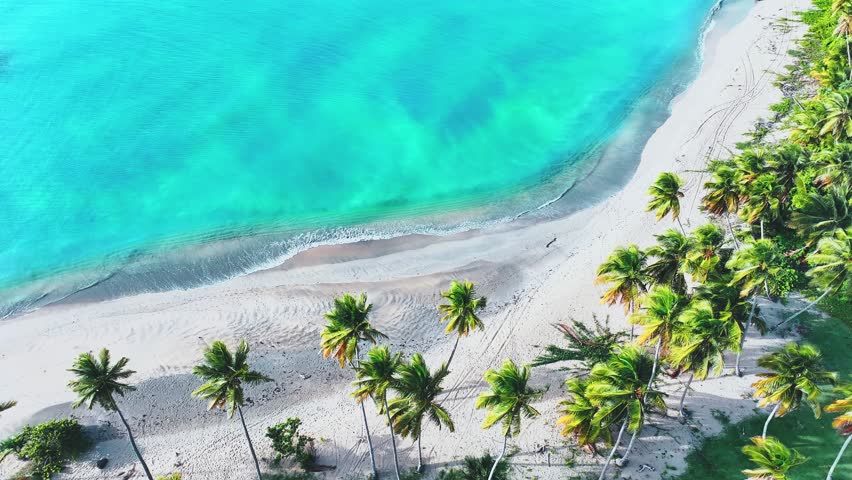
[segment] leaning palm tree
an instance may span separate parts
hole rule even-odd
[[[355,368],[357,380],[354,384],[357,389],[351,394],[359,404],[371,397],[379,408],[379,413],[386,413],[393,452],[395,471],[398,480],[400,480],[400,473],[398,456],[391,413],[388,407],[388,390],[395,379],[396,374],[402,363],[401,353],[392,354],[388,346],[374,346],[367,354],[365,359],[359,361]]]
[[[193,373],[206,382],[192,392],[192,396],[208,401],[208,410],[219,408],[226,410],[229,419],[233,417],[235,411],[239,413],[240,419],[256,469],[258,480],[263,480],[256,454],[246,425],[242,408],[245,400],[243,384],[252,385],[272,380],[258,371],[251,370],[247,361],[249,352],[249,346],[245,340],[241,340],[238,345],[233,355],[222,341],[215,341],[206,348],[203,353],[204,361],[193,368]]]
[[[714,215],[725,217],[732,237],[737,247],[738,247],[736,236],[731,220],[731,215],[738,211],[741,199],[742,186],[739,172],[734,168],[726,164],[720,164],[713,169],[713,177],[703,185],[708,192],[702,199],[702,205],[704,210]]]
[[[565,347],[559,346],[553,344],[545,346],[545,353],[538,356],[531,362],[531,366],[535,367],[557,363],[572,361],[580,362],[580,367],[571,369],[581,373],[587,373],[595,364],[607,361],[622,344],[625,336],[623,332],[611,330],[608,317],[602,322],[593,314],[592,319],[592,328],[577,320],[571,320],[569,324],[555,324],[555,328],[561,333],[567,343]]]
[[[762,286],[768,296],[769,294],[769,280],[778,272],[781,258],[774,243],[770,240],[751,241],[741,250],[735,253],[726,265],[733,273],[731,280],[731,285],[740,288],[740,298],[751,298],[751,309],[743,332],[742,341],[737,357],[735,371],[737,375],[742,374],[739,367],[740,353],[744,347],[745,340],[751,325],[757,305],[757,295]]]
[[[690,244],[691,248],[686,257],[684,268],[691,276],[694,281],[701,283],[707,282],[709,277],[719,273],[720,268],[727,262],[731,252],[726,246],[725,234],[721,228],[711,223],[707,223],[698,227],[694,230]]]
[[[795,450],[791,450],[774,437],[763,438],[754,436],[751,440],[753,444],[742,448],[743,453],[747,455],[757,468],[743,470],[744,474],[751,480],[791,480],[787,473],[793,468],[806,462],[808,459]]]
[[[474,284],[469,281],[459,282],[454,280],[449,289],[440,295],[449,302],[438,306],[438,310],[442,315],[440,322],[447,322],[446,333],[456,333],[455,343],[447,363],[448,368],[451,363],[459,343],[460,337],[469,335],[471,331],[484,329],[484,325],[477,313],[486,307],[487,301],[486,297],[477,297]]]
[[[696,300],[681,315],[673,336],[673,345],[668,362],[679,371],[688,371],[690,375],[681,397],[678,410],[680,418],[684,418],[684,403],[693,379],[703,381],[710,375],[721,375],[724,365],[724,354],[726,350],[738,350],[743,332],[736,322],[730,321],[729,312],[714,312],[712,304],[705,300]]]
[[[665,411],[664,394],[652,388],[655,378],[652,374],[653,360],[639,346],[627,345],[607,362],[599,364],[592,369],[585,395],[590,401],[601,406],[593,420],[601,424],[606,428],[618,423],[622,423],[618,436],[600,474],[600,479],[603,479],[625,431],[632,433],[631,440],[619,463],[623,465],[627,460],[634,444],[646,420],[646,410],[651,409]]]
[[[588,380],[583,378],[570,378],[565,382],[569,397],[559,403],[561,416],[557,421],[557,425],[562,426],[561,434],[566,437],[573,436],[580,447],[589,448],[593,453],[597,452],[596,443],[600,440],[604,440],[607,444],[612,442],[611,429],[603,427],[601,422],[594,420],[603,405],[597,402],[592,402],[587,395]]]
[[[832,476],[838,465],[846,449],[852,441],[852,384],[844,384],[836,388],[835,392],[839,394],[841,398],[836,400],[824,409],[828,412],[840,414],[832,423],[833,427],[837,429],[839,435],[847,437],[840,450],[828,473],[827,480],[832,480]]]
[[[80,354],[69,371],[77,377],[68,384],[78,397],[71,407],[77,408],[84,404],[90,410],[96,404],[108,412],[115,411],[124,425],[129,437],[131,445],[142,466],[146,477],[150,480],[154,479],[137,446],[131,429],[115,399],[116,395],[123,397],[125,393],[135,390],[135,387],[123,382],[136,372],[126,369],[129,359],[124,356],[112,365],[109,351],[105,348],[99,352],[98,358],[90,352]]]
[[[647,286],[651,280],[646,270],[647,254],[641,250],[635,245],[631,244],[626,247],[618,247],[597,270],[596,284],[607,283],[611,286],[602,296],[602,302],[611,305],[619,303],[624,305],[625,313],[635,313],[640,296],[647,291]]]
[[[774,174],[768,173],[758,176],[752,184],[748,186],[748,199],[741,211],[742,215],[750,225],[759,224],[760,230],[760,239],[765,238],[765,224],[767,221],[771,222],[779,218],[783,204],[784,190],[782,185],[778,183],[777,179]]]
[[[687,287],[684,271],[688,255],[692,249],[692,241],[686,236],[674,229],[670,229],[662,234],[655,236],[657,244],[647,249],[646,254],[654,258],[654,262],[648,265],[646,272],[656,285],[668,285],[673,290],[681,294],[686,293]]]
[[[386,336],[371,325],[369,321],[369,314],[372,309],[372,305],[368,303],[366,294],[362,293],[358,299],[349,294],[345,294],[340,298],[334,298],[334,308],[324,315],[328,322],[321,334],[321,350],[324,358],[332,356],[339,362],[341,369],[348,365],[354,369],[359,350],[359,343],[365,341],[375,344]],[[366,410],[363,402],[359,402],[369,450],[372,470],[374,478],[378,478],[378,473],[373,446],[366,415]]]
[[[852,81],[852,50],[850,50],[850,33],[852,33],[852,4],[847,0],[834,0],[832,4],[832,12],[838,16],[837,25],[834,31],[834,35],[843,38],[846,47],[847,63],[851,69],[847,77]]]
[[[491,480],[498,465],[505,455],[508,439],[520,433],[522,417],[533,418],[541,414],[530,404],[543,395],[544,391],[531,388],[528,384],[531,371],[529,366],[520,367],[507,358],[499,369],[486,371],[484,379],[490,386],[491,390],[482,394],[478,397],[475,405],[476,409],[487,409],[488,413],[482,426],[483,429],[488,429],[498,423],[502,423],[503,447],[490,472],[488,480]]]
[[[17,401],[7,401],[5,402],[0,402],[0,412],[6,411],[7,410],[17,405]]]
[[[686,233],[679,217],[680,213],[680,199],[685,195],[681,189],[684,184],[683,180],[675,174],[670,172],[662,172],[649,189],[648,193],[652,197],[647,207],[648,212],[655,211],[657,221],[670,214],[673,219],[677,221],[685,236]]]
[[[640,313],[635,314],[630,318],[631,323],[642,325],[645,329],[636,342],[640,344],[646,344],[651,343],[655,345],[654,361],[651,376],[652,380],[656,375],[660,357],[668,350],[681,313],[688,303],[688,298],[678,294],[666,286],[657,286],[644,297]]]
[[[832,236],[838,230],[843,230],[852,227],[852,189],[844,183],[830,185],[825,192],[811,192],[804,199],[800,207],[792,213],[790,221],[791,226],[796,229],[798,233],[807,239],[808,245],[812,245],[822,238]]]
[[[393,387],[400,396],[392,400],[389,405],[394,427],[401,436],[416,439],[418,452],[418,473],[423,467],[421,441],[423,420],[427,418],[440,428],[446,426],[450,432],[454,432],[454,424],[449,414],[438,401],[438,397],[443,391],[442,383],[449,373],[445,363],[433,374],[429,370],[421,354],[417,353],[412,356],[410,363],[402,364],[398,370],[398,374]]]
[[[764,425],[762,437],[766,438],[768,427],[773,418],[780,417],[797,408],[804,402],[811,407],[816,418],[820,418],[822,409],[819,398],[825,385],[835,385],[838,374],[824,370],[821,353],[816,347],[806,344],[789,343],[782,348],[757,360],[758,366],[771,371],[757,374],[762,379],[751,385],[756,389],[755,397],[759,399],[758,406],[763,407],[775,404]]]
[[[830,135],[836,140],[843,141],[852,137],[852,95],[845,91],[841,92],[833,92],[828,94],[823,97],[823,105],[826,111],[826,115],[821,123],[821,128],[819,132],[820,137]]]
[[[812,267],[807,273],[811,278],[813,285],[823,289],[823,293],[815,300],[795,314],[777,325],[776,328],[794,319],[809,309],[831,292],[839,290],[852,276],[852,229],[848,230],[837,230],[833,237],[826,237],[820,240],[815,251],[808,256],[808,261]]]

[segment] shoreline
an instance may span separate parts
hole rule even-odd
[[[690,86],[673,100],[669,117],[644,146],[641,161],[625,187],[599,203],[562,218],[513,228],[496,228],[439,238],[401,237],[390,240],[314,248],[275,267],[196,289],[144,294],[101,302],[56,304],[0,323],[0,382],[13,387],[6,393],[21,402],[0,420],[0,436],[30,419],[67,413],[66,366],[76,352],[108,345],[115,355],[130,356],[140,390],[125,399],[131,422],[141,429],[139,441],[154,470],[164,473],[173,469],[174,451],[180,451],[187,478],[234,478],[251,465],[229,460],[244,458],[243,443],[226,441],[240,434],[237,424],[205,411],[203,403],[187,397],[195,381],[187,372],[204,342],[218,337],[230,342],[245,335],[253,345],[252,361],[278,381],[248,391],[255,400],[247,413],[251,429],[258,440],[267,425],[295,415],[303,417],[305,432],[332,440],[319,448],[321,462],[338,465],[337,474],[358,472],[369,466],[354,405],[345,395],[350,376],[317,357],[316,346],[323,313],[336,293],[367,291],[375,305],[374,324],[391,337],[391,345],[409,354],[421,350],[431,367],[448,354],[453,342],[443,335],[434,310],[438,292],[453,278],[471,278],[491,302],[484,316],[486,330],[462,341],[449,379],[453,393],[447,404],[457,421],[457,433],[447,436],[428,426],[423,440],[425,459],[430,466],[451,464],[465,454],[477,454],[498,444],[495,433],[478,429],[483,413],[473,410],[471,396],[479,391],[481,372],[508,357],[525,362],[540,352],[541,345],[555,341],[550,324],[569,318],[586,319],[592,314],[610,315],[616,328],[625,324],[621,311],[599,305],[600,288],[592,284],[594,268],[616,245],[633,242],[645,245],[670,225],[644,213],[645,190],[659,172],[672,169],[686,174],[685,224],[693,227],[705,221],[694,207],[703,176],[693,171],[731,145],[781,96],[763,70],[779,70],[788,63],[786,52],[800,25],[793,25],[793,34],[773,31],[773,21],[809,7],[807,0],[756,3],[745,18],[720,37]],[[535,452],[543,444],[567,455],[554,424],[563,376],[557,369],[535,369],[532,382],[553,387],[540,403],[543,416],[527,425],[516,443],[522,451],[514,459],[543,479],[565,477],[562,459],[549,468]],[[731,404],[731,418],[750,413],[753,403],[737,396],[753,381],[749,377],[713,379],[696,386],[701,395],[713,396],[695,414],[702,423],[711,424],[714,405]],[[94,451],[111,458],[110,473],[133,460],[128,446],[120,438],[100,443]],[[672,441],[645,435],[636,446],[661,473],[664,463],[683,460],[649,457],[667,452],[657,442]],[[380,467],[386,470],[390,464],[379,418],[371,416]],[[751,342],[744,358],[746,367],[777,339],[766,337]],[[74,478],[100,478],[88,458],[74,470]],[[417,453],[402,441],[401,460],[408,465]],[[99,413],[75,412],[94,422],[110,417]],[[322,419],[343,411],[336,425],[323,425]],[[671,438],[691,435],[685,426]],[[658,478],[629,471],[636,478]],[[262,445],[260,456],[269,456],[268,447]],[[1,475],[12,461],[0,465]]]
[[[427,236],[439,242],[444,238],[463,238],[468,234],[525,228],[531,225],[565,218],[602,203],[627,185],[639,165],[637,159],[654,132],[668,120],[672,105],[692,83],[700,72],[707,40],[712,35],[720,16],[724,17],[731,7],[738,9],[748,5],[749,0],[717,0],[698,33],[695,48],[672,65],[653,86],[632,104],[615,135],[591,146],[579,168],[566,167],[537,187],[514,193],[496,202],[502,205],[539,194],[545,189],[556,196],[542,198],[536,205],[519,212],[494,213],[494,204],[472,205],[448,212],[418,213],[412,216],[397,214],[362,224],[289,233],[269,225],[269,232],[259,227],[249,234],[202,240],[210,235],[187,235],[198,240],[186,243],[168,241],[121,254],[109,255],[115,259],[95,262],[97,266],[63,269],[0,291],[9,300],[0,305],[0,321],[24,315],[48,306],[102,301],[141,294],[202,288],[238,277],[276,268],[316,248],[344,248],[351,245]]]

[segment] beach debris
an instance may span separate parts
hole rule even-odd
[[[652,472],[656,470],[655,469],[654,467],[647,464],[642,464],[639,469],[638,472],[641,473],[647,470],[652,471]]]
[[[301,374],[300,372],[299,377],[303,380],[305,380],[311,378],[311,375],[309,374]]]
[[[552,245],[557,241],[557,238],[553,238],[554,239],[547,243],[546,248],[548,248]]]
[[[102,457],[96,461],[96,467],[99,469],[104,469],[108,463],[109,459],[105,457]]]

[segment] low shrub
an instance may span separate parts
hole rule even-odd
[[[313,444],[314,440],[312,437],[300,434],[298,430],[301,425],[301,420],[298,418],[289,418],[284,422],[268,428],[266,436],[272,440],[272,447],[276,454],[273,462],[280,463],[283,458],[292,458],[299,466],[305,470],[311,469],[315,462],[315,456]]]
[[[487,480],[491,469],[493,467],[495,459],[491,454],[486,454],[480,457],[466,456],[461,467],[444,470],[439,473],[438,480]],[[492,480],[508,480],[509,476],[509,466],[504,458],[499,463]]]
[[[34,476],[45,479],[51,478],[54,474],[59,473],[67,462],[89,448],[91,442],[84,436],[81,425],[74,419],[61,419],[43,423],[34,427],[28,426],[18,433],[0,443],[0,449],[4,454],[13,453],[20,459],[29,462],[29,468]]]
[[[281,473],[267,474],[263,475],[263,480],[312,480],[315,478],[313,474],[306,472],[289,472],[287,473]]]
[[[167,476],[160,476],[156,479],[158,480],[182,480],[182,475],[178,471]]]

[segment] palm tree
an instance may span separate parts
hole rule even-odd
[[[618,303],[624,304],[625,313],[635,313],[640,295],[647,291],[647,285],[651,280],[647,273],[646,267],[647,261],[647,254],[639,249],[637,245],[631,244],[626,247],[618,247],[597,270],[596,284],[607,283],[611,285],[602,297],[602,302],[611,305]]]
[[[726,164],[720,164],[713,169],[713,177],[703,185],[708,192],[702,199],[702,205],[704,210],[716,216],[724,216],[730,229],[730,233],[737,247],[738,247],[736,236],[730,218],[732,214],[736,214],[739,208],[741,197],[742,188],[740,174],[736,169]]]
[[[839,37],[843,37],[845,41],[847,58],[847,64],[850,68],[849,79],[852,80],[852,51],[850,51],[849,37],[852,32],[852,4],[847,0],[834,0],[832,6],[832,13],[838,15],[838,22],[833,34]]]
[[[776,328],[794,319],[820,301],[830,292],[839,290],[852,275],[852,229],[848,230],[836,230],[834,237],[827,237],[820,240],[815,251],[808,256],[808,261],[813,267],[807,272],[812,280],[812,284],[823,289],[823,293],[819,297],[797,313],[777,325]]]
[[[567,348],[550,344],[545,347],[545,353],[536,357],[530,365],[534,367],[568,361],[577,361],[582,363],[582,367],[576,370],[584,373],[590,371],[595,364],[608,360],[623,342],[624,333],[619,331],[612,331],[609,326],[608,317],[603,323],[594,315],[592,316],[593,328],[588,327],[581,321],[573,320],[568,324],[555,324],[556,328],[563,336],[567,343]]]
[[[372,309],[372,304],[367,303],[367,296],[363,292],[358,299],[349,294],[345,294],[340,298],[334,298],[334,308],[324,315],[328,322],[321,334],[321,348],[324,359],[332,356],[339,361],[341,369],[348,365],[354,369],[354,363],[358,355],[360,342],[365,341],[375,344],[381,339],[387,338],[384,334],[372,327],[369,321],[369,314]],[[370,454],[371,464],[374,479],[378,479],[378,471],[375,460],[375,456],[367,419],[365,406],[363,402],[359,402]]]
[[[387,398],[388,389],[395,380],[395,376],[402,363],[401,353],[392,354],[387,346],[375,346],[367,352],[366,359],[360,361],[354,368],[358,379],[354,384],[356,388],[352,395],[360,405],[368,398],[372,398],[379,407],[379,413],[386,413],[393,451],[395,471],[398,480],[400,480],[399,462],[395,439],[393,424]]]
[[[131,429],[115,399],[116,395],[123,397],[125,393],[133,391],[135,387],[123,382],[136,372],[126,369],[129,359],[124,356],[115,363],[111,365],[110,352],[105,348],[99,352],[97,359],[91,352],[81,353],[76,359],[70,371],[77,377],[67,385],[79,396],[72,404],[72,408],[77,408],[84,404],[90,411],[96,403],[107,412],[114,411],[118,414],[128,434],[132,448],[140,462],[146,476],[150,480],[154,479],[137,446]]]
[[[846,229],[852,227],[852,212],[849,207],[852,203],[852,189],[844,183],[830,185],[825,192],[810,192],[804,200],[802,205],[791,215],[790,224],[797,230],[799,234],[806,238],[808,245],[814,244],[821,238],[834,235],[835,231],[839,229]]]
[[[7,410],[17,405],[17,401],[7,401],[5,402],[0,402],[0,412],[6,411]]]
[[[791,450],[774,437],[763,438],[759,437],[754,437],[750,440],[755,444],[746,446],[741,449],[758,468],[742,470],[749,479],[756,480],[792,480],[787,474],[793,468],[806,462],[808,459],[795,450]]]
[[[823,105],[826,110],[826,115],[821,124],[822,126],[818,134],[822,137],[831,134],[835,140],[841,141],[849,139],[852,135],[852,102],[852,96],[848,93],[844,91],[842,92],[833,92],[823,96]]]
[[[778,184],[782,186],[784,199],[796,183],[797,174],[809,163],[808,151],[794,143],[784,143],[774,149],[767,163],[770,170],[775,177]]]
[[[769,424],[773,418],[783,416],[790,411],[799,407],[803,401],[811,407],[816,418],[821,417],[821,406],[819,400],[823,385],[832,385],[836,383],[837,374],[823,369],[821,353],[816,347],[806,344],[789,343],[782,348],[757,360],[758,366],[771,371],[757,374],[763,379],[751,385],[756,389],[755,397],[759,399],[758,406],[763,407],[774,403],[773,409],[767,419],[763,429],[762,437],[766,438]]]
[[[744,188],[741,191],[741,201],[748,198],[748,192],[749,188],[756,180],[760,175],[766,172],[768,161],[772,154],[765,148],[756,147],[747,149],[734,159],[734,164],[738,174],[739,179]]]
[[[439,427],[446,426],[450,432],[454,432],[454,424],[449,414],[438,401],[438,397],[443,391],[442,383],[449,373],[448,367],[444,363],[433,375],[429,370],[421,354],[417,353],[412,356],[410,363],[401,365],[393,387],[400,396],[392,400],[389,406],[394,427],[403,437],[410,437],[417,440],[418,458],[418,472],[423,469],[421,441],[423,419],[427,418]]]
[[[581,378],[569,378],[566,382],[569,398],[559,403],[562,416],[557,420],[557,424],[563,427],[561,432],[562,436],[573,436],[581,447],[587,447],[596,453],[596,443],[600,438],[609,444],[612,440],[610,428],[602,428],[601,421],[594,421],[602,405],[591,402],[586,394],[589,380]]]
[[[757,240],[748,242],[745,248],[736,252],[728,262],[726,266],[734,272],[731,281],[731,285],[740,287],[740,298],[751,298],[751,310],[747,319],[736,361],[735,372],[739,377],[741,373],[739,366],[740,354],[744,346],[746,337],[751,325],[757,305],[757,294],[762,285],[768,297],[769,293],[768,281],[778,272],[780,261],[780,256],[772,240]]]
[[[662,234],[655,236],[658,244],[647,249],[647,254],[656,260],[645,269],[647,274],[657,285],[668,285],[675,291],[679,293],[685,293],[687,288],[685,278],[683,273],[688,254],[692,248],[692,242],[683,234],[671,228]]]
[[[272,380],[258,371],[251,370],[247,360],[249,352],[249,347],[245,340],[240,340],[236,350],[233,355],[222,341],[215,341],[204,350],[202,363],[193,367],[193,373],[206,382],[192,392],[192,396],[208,401],[208,411],[217,408],[225,409],[230,420],[236,410],[239,414],[240,419],[256,469],[258,480],[263,480],[256,454],[243,416],[244,395],[243,384],[252,385]]]
[[[753,225],[759,222],[761,239],[765,238],[765,230],[764,225],[767,220],[771,222],[778,218],[783,204],[782,200],[784,192],[783,186],[779,184],[774,174],[767,173],[758,176],[748,189],[748,200],[742,209],[742,213],[749,224]]]
[[[642,344],[655,343],[654,361],[650,379],[655,378],[660,358],[663,353],[667,351],[672,339],[681,312],[688,302],[687,298],[676,293],[667,286],[657,286],[646,295],[641,312],[633,315],[630,319],[631,323],[642,325],[645,329],[636,342]],[[649,390],[652,385],[648,385]]]
[[[476,314],[486,307],[487,301],[485,297],[477,297],[474,284],[469,281],[460,282],[453,281],[448,291],[440,293],[442,297],[449,302],[438,306],[439,311],[442,315],[440,322],[447,322],[446,333],[455,332],[457,337],[447,363],[448,368],[451,363],[461,337],[469,335],[471,331],[484,329],[484,324]]]
[[[731,349],[737,352],[734,371],[736,375],[740,376],[740,360],[746,333],[752,324],[762,336],[768,331],[768,326],[760,314],[755,302],[750,302],[740,296],[740,288],[732,283],[733,275],[729,273],[720,276],[696,287],[694,298],[698,300],[704,300],[709,301],[714,312],[725,312],[726,318],[737,323],[738,327],[743,333],[739,348]]]
[[[693,379],[703,381],[710,375],[720,375],[724,366],[724,351],[729,350],[737,350],[741,342],[742,330],[738,324],[730,320],[730,312],[714,312],[712,304],[705,300],[696,300],[681,315],[673,337],[673,347],[668,359],[672,366],[682,371],[689,371],[690,375],[681,397],[678,410],[680,418],[684,418],[684,403]]]
[[[683,226],[679,218],[680,210],[680,200],[684,195],[681,188],[684,184],[683,180],[675,174],[670,172],[662,172],[649,189],[649,193],[651,199],[647,207],[648,212],[654,211],[656,214],[656,220],[659,221],[664,217],[671,214],[674,220],[676,220],[680,226],[682,233],[686,234]]]
[[[819,186],[824,186],[839,183],[848,183],[852,182],[852,145],[846,143],[834,144],[831,149],[820,151],[812,156],[813,163],[818,169],[818,176],[813,182]]]
[[[717,273],[720,265],[724,265],[730,254],[730,249],[725,248],[726,239],[722,229],[713,224],[707,223],[696,228],[692,235],[691,248],[686,257],[684,268],[692,277],[695,282],[705,283],[711,275]]]
[[[654,380],[653,371],[653,359],[637,346],[627,345],[607,362],[597,365],[592,369],[585,395],[593,402],[602,405],[593,420],[607,428],[616,423],[623,422],[615,443],[600,474],[602,480],[626,430],[632,433],[631,440],[619,463],[623,465],[627,460],[634,444],[644,424],[646,417],[646,409],[666,410],[662,393],[652,388]]]
[[[852,384],[845,384],[837,387],[836,392],[842,397],[825,408],[826,412],[837,413],[840,415],[832,422],[833,427],[837,429],[839,435],[847,437],[840,450],[828,473],[827,480],[832,480],[832,476],[842,457],[846,449],[852,441]]]
[[[488,409],[482,429],[488,429],[498,423],[502,423],[503,447],[493,466],[489,475],[488,480],[492,479],[497,466],[505,455],[508,439],[520,433],[522,417],[533,418],[541,414],[530,404],[543,395],[544,391],[534,389],[528,386],[531,371],[529,365],[520,367],[507,358],[499,369],[486,371],[484,378],[492,390],[483,393],[478,397],[475,405],[476,409]]]

